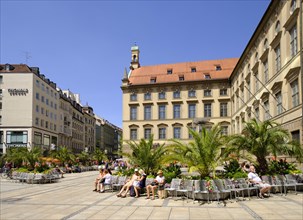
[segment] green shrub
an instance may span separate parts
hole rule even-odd
[[[222,175],[222,177],[227,178],[234,178],[234,175],[237,173],[243,173],[243,174],[245,173],[241,171],[241,168],[237,160],[233,159],[228,162],[230,163],[224,165],[224,171]],[[235,175],[237,176],[241,175],[239,174]],[[246,176],[247,178],[247,173]]]
[[[248,178],[248,174],[241,171],[237,171],[239,172],[234,173],[232,177],[234,179],[244,178]]]
[[[170,165],[163,169],[163,174],[165,178],[165,182],[168,183],[170,183],[171,182],[173,178],[176,178],[180,177],[181,173],[180,167],[175,165]]]
[[[275,160],[270,161],[268,165],[268,175],[275,175],[277,174],[282,175],[296,173],[300,173],[301,171],[297,169],[295,164],[291,163],[289,163],[285,160],[280,159],[279,161]]]
[[[27,173],[30,171],[25,167],[21,167],[15,170],[18,172],[22,172]]]

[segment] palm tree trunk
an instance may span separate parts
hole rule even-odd
[[[262,175],[266,174],[268,170],[268,166],[267,161],[265,157],[257,157],[257,161],[259,164],[259,168],[258,166],[259,170],[259,173]]]

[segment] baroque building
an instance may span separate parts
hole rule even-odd
[[[156,142],[160,144],[170,139],[175,138],[183,140],[188,140],[191,138],[189,133],[187,127],[192,127],[198,129],[203,125],[210,128],[213,124],[219,123],[223,128],[223,132],[227,134],[231,132],[231,117],[230,86],[228,79],[239,59],[236,58],[217,60],[190,62],[149,66],[140,66],[139,51],[138,45],[131,48],[132,56],[130,69],[129,73],[125,70],[122,87],[123,95],[123,122],[124,140],[139,140],[143,138],[147,139],[153,134]]]

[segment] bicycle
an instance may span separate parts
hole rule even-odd
[[[1,174],[1,178],[6,179],[13,179],[12,174],[12,169],[9,169],[3,168]]]

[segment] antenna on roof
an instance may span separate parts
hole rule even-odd
[[[24,51],[23,54],[24,52],[25,60],[25,64],[28,64],[29,59],[32,58],[32,57],[28,51]]]

